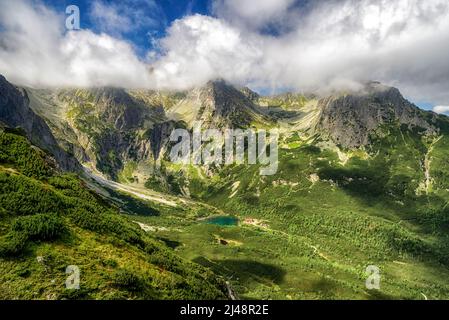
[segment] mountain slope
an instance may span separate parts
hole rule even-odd
[[[216,299],[225,298],[224,282],[202,267],[179,258],[162,243],[143,231],[138,225],[119,213],[117,209],[107,204],[97,195],[89,191],[75,175],[58,175],[47,163],[45,153],[35,148],[22,136],[1,131],[0,136],[0,281],[0,298],[5,299],[163,299]],[[74,264],[80,271],[80,290],[66,289],[65,282],[68,276],[65,272],[67,267]]]
[[[30,140],[39,147],[46,150],[52,154],[60,167],[65,170],[75,170],[79,168],[75,159],[71,157],[65,152],[59,146],[46,122],[40,117],[36,115],[30,107],[30,101],[26,90],[20,89],[10,84],[4,77],[0,75],[0,122],[5,126],[13,128],[17,127],[22,129]]]
[[[97,88],[93,89],[68,89],[53,91],[27,89],[33,98],[33,107],[47,119],[59,140],[69,142],[69,147],[81,163],[89,163],[111,178],[116,179],[128,163],[148,165],[147,170],[151,171],[151,165],[159,158],[161,151],[165,146],[174,123],[166,118],[162,106],[149,104],[146,93],[132,92],[117,88]]]

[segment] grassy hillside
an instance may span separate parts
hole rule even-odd
[[[159,236],[168,238],[177,244],[177,253],[207,267],[231,280],[241,298],[302,299],[395,299],[449,299],[449,239],[447,235],[449,213],[447,207],[449,196],[447,188],[447,135],[443,131],[441,136],[427,137],[403,127],[393,125],[383,128],[384,134],[373,137],[374,144],[368,149],[345,150],[320,147],[323,142],[301,139],[297,134],[286,138],[280,151],[280,166],[277,175],[261,178],[257,166],[230,166],[217,171],[212,178],[204,179],[202,188],[190,187],[191,194],[222,210],[223,214],[238,217],[240,224],[225,226],[187,219],[177,223],[168,216],[138,218],[143,222],[168,228],[156,232]],[[381,271],[381,290],[367,290],[364,283],[368,276],[365,272],[368,265],[377,265]],[[424,172],[429,169],[429,178]]]
[[[42,151],[31,146],[25,138],[15,132],[0,131],[0,299],[62,299],[66,298],[91,299],[214,299],[226,298],[223,281],[203,267],[180,258],[162,242],[148,235],[135,223],[88,190],[75,175],[57,173],[52,169],[51,162]],[[77,265],[80,270],[80,290],[66,290],[65,283],[68,276],[65,272],[68,265]]]

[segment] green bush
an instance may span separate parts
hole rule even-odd
[[[7,213],[15,215],[32,215],[38,213],[49,213],[58,211],[64,208],[65,206],[62,202],[60,197],[51,190],[43,186],[43,184],[29,178],[22,176],[1,172],[0,175],[0,207]]]
[[[0,257],[10,257],[19,255],[22,252],[26,245],[27,241],[27,236],[23,234],[15,233],[10,233],[0,238]]]
[[[25,175],[30,177],[41,178],[49,176],[52,174],[52,169],[45,159],[45,153],[37,148],[32,147],[26,138],[18,135],[4,132],[0,132],[0,163],[13,164]]]
[[[119,288],[128,291],[133,292],[137,292],[142,291],[145,287],[146,285],[144,279],[143,279],[134,273],[128,270],[120,270],[115,273],[113,280],[114,285]]]
[[[102,213],[98,214],[82,209],[75,209],[70,216],[78,226],[87,230],[105,234],[114,234],[120,239],[125,241],[131,244],[138,245],[142,248],[145,248],[145,243],[141,236],[141,230],[133,227],[122,217],[117,214],[109,213]]]
[[[20,217],[15,220],[12,225],[12,230],[13,232],[22,234],[31,240],[40,240],[44,241],[53,240],[60,238],[67,230],[62,219],[58,215],[54,214],[39,214],[31,216]]]

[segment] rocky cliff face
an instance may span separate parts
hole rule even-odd
[[[167,133],[168,128],[173,127],[173,123],[166,118],[163,108],[149,104],[144,94],[134,95],[124,89],[116,88],[96,88],[87,90],[63,90],[58,95],[59,101],[54,104],[61,103],[65,105],[67,122],[76,134],[77,138],[77,143],[84,151],[86,156],[83,161],[90,162],[102,172],[115,179],[126,163],[131,161],[138,163],[142,162],[153,163],[160,155],[161,150],[168,141],[171,130]]]
[[[34,144],[40,148],[50,153],[55,159],[59,167],[64,170],[75,170],[79,169],[79,165],[75,158],[70,156],[63,150],[59,146],[50,129],[44,120],[33,112],[30,107],[30,101],[27,92],[23,89],[19,89],[8,82],[4,77],[0,75],[0,120],[5,126],[13,128],[20,128],[25,132],[28,139]]]
[[[117,129],[122,130],[128,130],[137,128],[142,126],[144,120],[151,118],[153,110],[144,106],[140,101],[135,99],[127,93],[124,89],[116,88],[98,88],[90,91],[92,98],[92,102],[95,107],[95,112],[97,113],[99,120],[112,125]]]
[[[260,97],[261,96],[257,93],[253,91],[247,87],[244,87],[240,89],[240,90],[245,97],[254,103],[258,103],[257,102]]]
[[[370,143],[370,135],[383,124],[393,124],[406,125],[411,129],[416,128],[424,130],[426,133],[431,134],[437,133],[438,129],[436,125],[437,115],[429,112],[425,112],[419,109],[404,98],[399,91],[395,88],[384,86],[377,82],[373,82],[366,85],[364,89],[349,94],[332,96],[321,99],[318,104],[320,111],[320,115],[318,121],[314,130],[324,136],[328,137],[337,144],[347,148],[351,148],[363,146]]]
[[[194,89],[188,93],[186,98],[169,110],[168,116],[176,120],[181,120],[191,126],[194,121],[202,121],[204,127],[215,128],[231,127],[232,128],[243,128],[247,127],[254,122],[269,122],[269,120],[259,109],[252,100],[254,96],[249,94],[249,90],[241,91],[221,80],[208,82],[204,87]]]

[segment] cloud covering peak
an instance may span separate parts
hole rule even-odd
[[[184,89],[202,84],[211,79],[222,78],[234,83],[266,88],[290,88],[305,91],[321,88],[347,88],[369,80],[378,80],[398,87],[411,99],[446,105],[449,101],[449,4],[446,0],[337,0],[323,1],[267,0],[213,0],[212,5],[213,16],[190,15],[174,21],[167,30],[166,36],[158,41],[157,50],[148,53],[146,59],[138,58],[132,45],[118,36],[94,33],[88,30],[65,32],[60,16],[47,7],[24,0],[14,1],[0,0],[0,71],[16,83],[37,86],[89,86],[110,85],[128,87]]]

